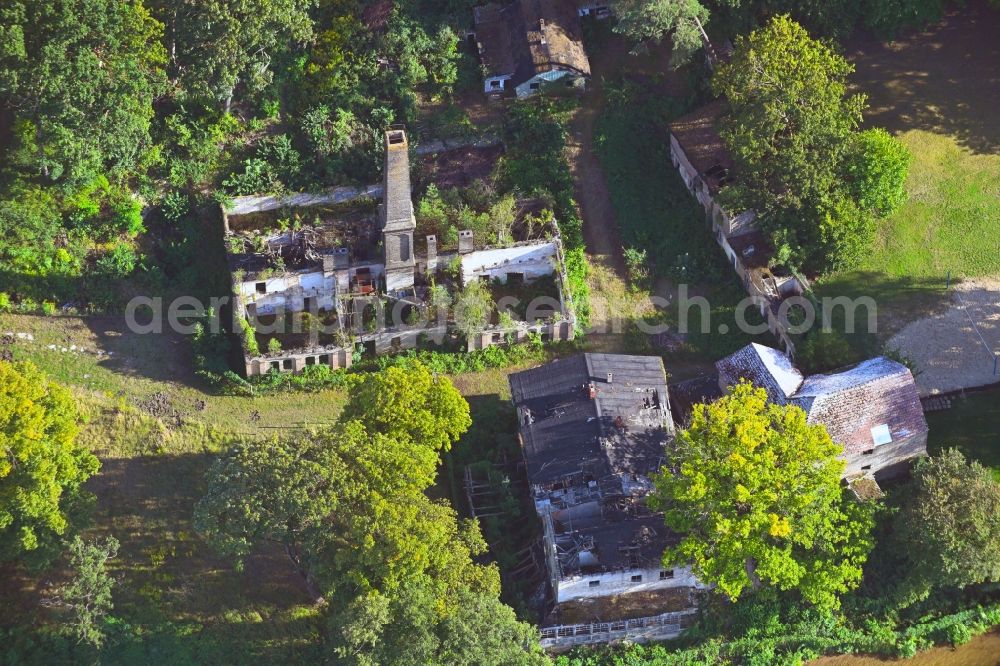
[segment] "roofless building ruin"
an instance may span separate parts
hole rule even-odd
[[[340,187],[318,194],[239,197],[223,209],[226,245],[233,286],[236,333],[243,339],[245,375],[301,371],[312,364],[344,369],[362,354],[375,355],[413,348],[421,344],[460,344],[466,351],[524,340],[533,333],[545,341],[571,339],[575,334],[572,301],[567,286],[561,242],[556,224],[516,223],[510,233],[494,237],[468,229],[459,230],[456,247],[444,247],[435,235],[418,236],[411,187],[411,148],[404,129],[392,128],[384,135],[385,161],[383,183],[365,188]],[[477,330],[458,340],[453,313],[431,302],[431,289],[444,287],[453,301],[469,283],[479,280],[499,296],[549,294],[538,307],[512,307],[513,317],[501,319],[497,312]],[[518,202],[521,222],[532,209],[531,202]]]

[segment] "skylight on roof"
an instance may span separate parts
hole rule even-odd
[[[892,442],[892,438],[890,430],[887,424],[882,424],[875,427],[871,428],[871,432],[873,441],[876,446],[890,443]]]

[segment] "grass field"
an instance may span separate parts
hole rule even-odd
[[[813,284],[818,297],[871,296],[878,305],[878,332],[852,334],[849,339],[859,355],[879,353],[887,340],[910,322],[945,311],[951,301],[945,290],[949,274],[953,281],[968,277],[1000,275],[1000,125],[996,121],[996,109],[1000,107],[1000,47],[994,37],[1000,29],[1000,12],[976,0],[965,7],[951,9],[941,23],[885,43],[867,35],[856,35],[844,48],[856,71],[851,78],[854,90],[869,97],[866,125],[886,127],[908,147],[914,157],[906,185],[909,200],[892,216],[881,221],[871,255],[855,270],[824,277]]]
[[[211,395],[201,390],[192,372],[188,341],[168,335],[137,335],[124,330],[121,317],[42,317],[0,314],[0,331],[31,335],[34,340],[18,339],[4,348],[17,360],[30,360],[71,389],[84,420],[78,440],[101,458],[102,470],[88,482],[87,489],[97,497],[86,535],[114,535],[122,544],[114,569],[121,580],[115,595],[115,616],[123,619],[123,632],[143,636],[142,644],[117,643],[123,653],[115,658],[137,660],[158,651],[177,661],[231,663],[245,659],[285,658],[313,648],[318,614],[279,548],[264,548],[250,559],[244,572],[236,571],[229,560],[216,556],[196,535],[191,524],[194,505],[203,491],[204,474],[216,455],[240,437],[268,437],[288,427],[333,422],[345,400],[337,391],[245,398]],[[37,606],[46,582],[59,581],[58,570],[38,579],[10,566],[0,576],[0,589],[6,602],[0,609],[0,626],[15,626],[36,617],[52,617]]]
[[[951,447],[959,448],[968,458],[973,459],[992,469],[994,475],[1000,482],[1000,407],[1000,387],[989,390],[970,393],[954,399],[951,409],[928,413],[927,418],[930,429],[928,445],[928,452],[933,455],[943,449]]]
[[[976,0],[963,7],[953,7],[939,24],[906,34],[888,43],[860,33],[846,44],[845,51],[856,70],[851,79],[855,91],[867,95],[866,125],[885,127],[907,146],[914,156],[907,184],[908,200],[898,212],[882,222],[872,255],[861,269],[899,278],[944,280],[950,270],[953,276],[980,276],[1000,274],[1000,124],[996,122],[1000,99],[1000,45],[995,38],[1000,30],[1000,11]]]
[[[881,223],[875,246],[863,269],[881,272],[892,277],[928,278],[940,280],[948,275],[974,277],[1000,274],[1000,154],[978,154],[959,145],[955,137],[919,130],[909,130],[898,136],[915,156],[907,182],[908,201],[892,216]]]

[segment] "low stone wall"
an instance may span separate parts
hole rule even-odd
[[[540,629],[542,647],[547,650],[558,652],[580,645],[608,643],[614,641],[627,640],[638,643],[667,640],[678,637],[689,624],[697,613],[697,609],[693,608],[688,610],[620,621],[545,627]]]
[[[284,196],[268,195],[255,195],[235,197],[227,205],[222,207],[222,211],[225,230],[229,232],[229,217],[265,212],[285,208],[295,208],[346,203],[363,197],[378,198],[382,197],[382,185],[370,185],[363,188],[346,186],[333,188],[322,193],[295,193]]]
[[[467,342],[467,351],[480,350],[491,346],[508,343],[508,335],[514,335],[514,341],[518,343],[526,341],[530,333],[538,334],[543,342],[562,341],[568,341],[573,339],[575,334],[575,328],[572,321],[566,320],[520,327],[512,331],[500,328],[493,328],[485,330]]]
[[[325,365],[333,369],[348,368],[353,364],[353,354],[351,349],[340,347],[327,347],[255,357],[245,357],[245,372],[248,377],[266,374],[272,369],[284,372],[299,373],[311,365]]]
[[[245,371],[248,376],[262,375],[274,369],[280,372],[300,373],[311,364],[326,365],[334,369],[348,368],[352,365],[354,350],[357,345],[374,346],[374,353],[378,355],[416,348],[423,337],[437,342],[442,341],[447,333],[447,327],[434,325],[422,327],[387,329],[371,333],[355,334],[351,347],[340,347],[332,346],[290,350],[256,357],[245,357]]]

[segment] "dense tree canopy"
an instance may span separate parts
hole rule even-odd
[[[722,135],[737,165],[740,183],[729,193],[735,204],[756,209],[765,228],[775,235],[780,252],[790,255],[794,263],[825,267],[851,262],[867,244],[873,231],[870,222],[841,185],[841,169],[862,115],[864,96],[847,94],[846,78],[853,68],[827,46],[810,38],[804,29],[786,16],[780,16],[746,38],[739,38],[732,61],[720,65],[713,79],[713,89],[728,99],[732,111],[723,121]]]
[[[470,426],[468,406],[449,381],[418,365],[410,369],[390,368],[355,385],[337,426],[315,433],[272,441],[243,442],[215,462],[208,476],[208,491],[196,508],[195,525],[218,550],[243,558],[265,539],[280,543],[317,596],[323,595],[329,605],[331,650],[344,663],[373,664],[436,663],[540,663],[534,631],[499,602],[499,577],[495,565],[480,565],[474,560],[487,550],[476,521],[460,520],[447,502],[431,500],[423,493],[434,481],[441,453]],[[494,631],[471,637],[488,623],[495,623]]]
[[[882,129],[858,131],[865,105],[864,95],[847,95],[847,77],[854,67],[824,43],[812,39],[803,28],[786,16],[778,16],[765,26],[738,40],[733,60],[720,66],[712,79],[713,90],[727,98],[732,111],[722,121],[722,135],[737,165],[738,183],[720,195],[732,208],[752,208],[758,212],[761,226],[772,235],[780,261],[818,271],[850,267],[866,254],[875,233],[875,218],[890,215],[906,200],[905,183],[911,158],[903,144]]]
[[[150,126],[153,116],[153,100],[164,92],[166,52],[162,43],[162,27],[139,2],[109,2],[105,0],[54,0],[47,2],[12,0],[0,6],[0,100],[5,100],[15,113],[15,144],[10,152],[10,164],[29,174],[43,174],[47,179],[75,185],[93,178],[107,169],[118,176],[130,173],[142,163],[151,147]]]
[[[129,277],[147,291],[162,290],[164,277],[204,285],[195,273],[197,215],[219,189],[228,195],[317,189],[340,183],[376,180],[381,162],[381,133],[389,124],[416,120],[418,94],[437,101],[449,101],[458,80],[460,61],[455,15],[467,20],[470,9],[465,3],[377,2],[296,0],[97,0],[42,2],[13,1],[0,5],[0,273],[0,289],[16,306],[29,311],[72,301],[81,307],[111,308],[132,285],[120,282]],[[140,241],[146,220],[161,221],[148,204],[185,197],[192,204]]]
[[[237,84],[243,83],[251,91],[258,91],[271,80],[273,58],[294,44],[303,44],[312,38],[313,26],[308,10],[317,4],[315,0],[202,0],[192,3],[179,0],[162,0],[159,8],[162,19],[168,28],[172,73],[181,83],[186,95],[230,102]]]
[[[32,557],[34,552],[55,541],[66,532],[68,526],[67,509],[79,496],[81,485],[100,467],[97,459],[76,444],[77,416],[73,401],[67,390],[51,381],[32,364],[0,361],[0,452],[0,543],[0,560],[18,557]]]
[[[538,647],[536,631],[531,625],[517,620],[512,610],[491,595],[461,589],[448,601],[453,609],[442,615],[434,609],[438,601],[425,587],[418,584],[403,589],[395,597],[370,596],[359,598],[343,615],[330,617],[336,646],[334,652],[341,662],[349,665],[408,666],[415,664],[436,664],[452,666],[544,666],[550,662]]]
[[[613,4],[618,21],[614,29],[636,43],[638,48],[657,42],[668,36],[671,40],[673,63],[679,64],[687,61],[698,48],[702,47],[706,38],[704,27],[709,14],[704,5],[696,0],[616,0]]]
[[[691,564],[696,575],[732,599],[760,585],[799,592],[806,601],[825,607],[837,606],[839,595],[857,586],[871,544],[872,519],[868,509],[845,498],[839,481],[845,464],[836,457],[842,449],[832,441],[822,425],[808,425],[804,410],[768,403],[766,392],[743,381],[715,403],[695,406],[690,426],[679,434],[670,455],[671,467],[656,478],[655,505],[665,510],[667,526],[681,534],[681,542],[664,553],[666,565]]]
[[[967,462],[961,452],[955,449],[947,449],[939,454],[919,461],[901,503],[901,509],[894,522],[894,531],[898,545],[898,552],[905,554],[907,578],[912,594],[919,597],[936,588],[954,589],[977,583],[1000,580],[1000,486],[987,468],[976,462]]]
[[[419,364],[412,368],[388,368],[380,372],[367,375],[351,392],[350,398],[341,415],[341,422],[358,421],[370,431],[408,439],[417,446],[436,453],[446,451],[471,424],[468,404],[450,381],[431,372],[424,366]]]

